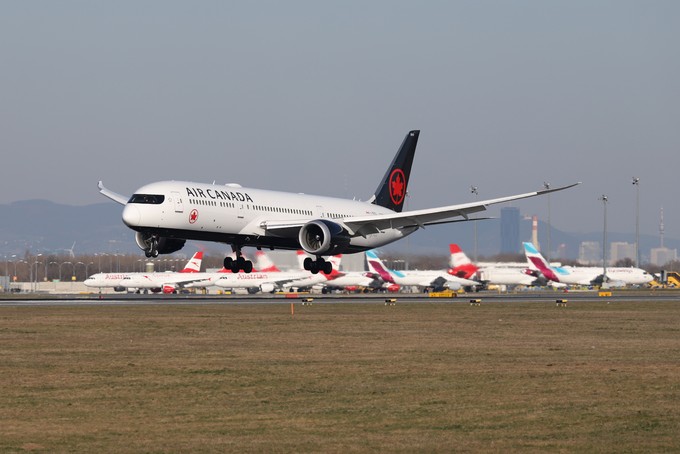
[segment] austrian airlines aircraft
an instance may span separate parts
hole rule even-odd
[[[236,184],[221,185],[175,181],[155,182],[139,188],[129,199],[107,189],[99,182],[100,193],[125,206],[122,216],[124,224],[136,231],[136,243],[149,256],[171,253],[181,249],[187,239],[229,243],[237,256],[236,260],[226,257],[223,265],[234,272],[252,272],[252,263],[241,256],[241,248],[246,246],[294,250],[301,248],[316,258],[305,260],[305,269],[315,274],[322,270],[330,275],[333,265],[322,256],[363,252],[399,240],[425,226],[470,219],[469,214],[483,211],[490,205],[560,191],[574,185],[482,201],[402,212],[415,151],[420,131],[415,130],[408,133],[372,197],[366,202],[328,197],[246,188]]]
[[[155,292],[174,293],[181,287],[184,287],[191,283],[200,282],[211,278],[212,273],[201,273],[200,271],[203,255],[203,251],[197,251],[180,272],[154,272],[150,273],[140,272],[116,273],[97,273],[87,278],[84,282],[87,287],[104,288],[113,288],[117,291],[124,291],[129,288],[142,289],[150,289]]]

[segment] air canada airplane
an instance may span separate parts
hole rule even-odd
[[[235,184],[220,185],[177,181],[165,181],[152,183],[139,188],[129,199],[106,188],[99,182],[100,193],[124,206],[122,217],[124,223],[136,232],[136,242],[148,257],[171,253],[181,249],[187,240],[215,241],[230,244],[237,258],[225,257],[224,266],[234,272],[252,272],[252,262],[243,258],[240,250],[244,247],[297,250],[301,248],[317,259],[308,256],[303,267],[315,274],[322,271],[330,275],[333,265],[322,256],[357,253],[392,243],[426,226],[470,219],[469,214],[483,211],[490,205],[536,196],[562,190],[578,184],[488,200],[402,212],[413,160],[420,131],[414,130],[408,133],[372,197],[367,201],[362,201],[248,188]]]

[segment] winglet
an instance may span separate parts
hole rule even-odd
[[[127,204],[128,198],[124,196],[114,192],[104,187],[103,182],[100,180],[98,183],[99,192],[106,197],[120,204],[125,205]]]

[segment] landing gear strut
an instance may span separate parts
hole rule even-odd
[[[305,270],[309,270],[312,274],[316,274],[321,271],[328,275],[332,274],[332,264],[321,257],[319,257],[315,260],[309,257],[306,257],[303,264]]]
[[[240,250],[240,246],[232,246],[233,251],[236,255],[236,260],[231,257],[226,257],[223,264],[225,269],[230,269],[233,273],[237,273],[242,270],[246,273],[250,273],[253,269],[253,263],[249,260],[245,260],[242,255]]]

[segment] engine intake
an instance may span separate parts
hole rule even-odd
[[[176,239],[164,237],[158,237],[152,234],[137,232],[135,236],[135,240],[139,248],[146,251],[153,247],[154,240],[156,242],[155,246],[159,254],[169,254],[181,250],[185,244],[186,240],[182,239]]]
[[[307,252],[314,255],[326,255],[337,252],[340,253],[344,247],[349,244],[350,238],[341,226],[331,221],[321,219],[311,221],[306,224],[300,229],[299,236],[299,242],[302,248]]]

